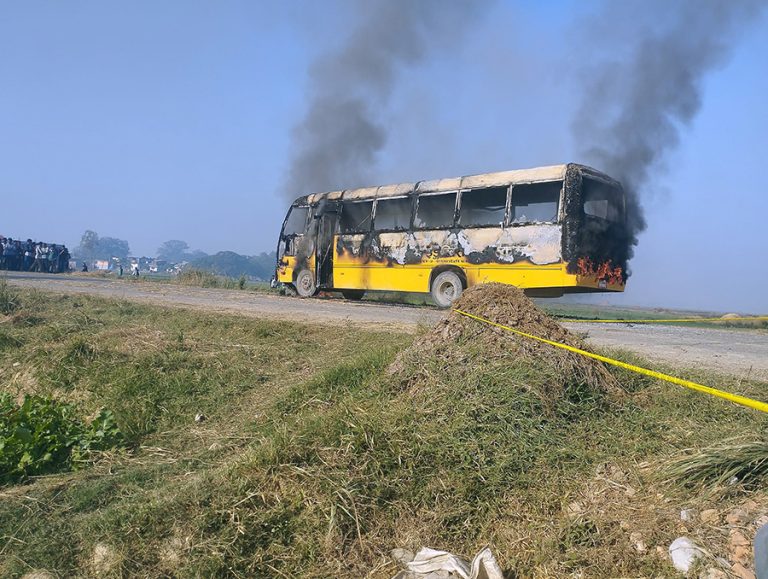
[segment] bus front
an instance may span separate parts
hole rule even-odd
[[[567,272],[575,284],[569,291],[601,292],[624,291],[627,275],[627,261],[631,254],[632,240],[626,221],[626,201],[623,189],[619,182],[593,169],[578,165],[568,165],[566,179],[566,200],[563,242],[563,255],[567,264]]]

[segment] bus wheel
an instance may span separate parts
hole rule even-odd
[[[298,295],[303,298],[310,297],[316,294],[317,290],[312,272],[305,269],[299,272],[296,277],[295,286]]]
[[[348,300],[358,301],[362,299],[365,293],[365,290],[353,290],[342,290],[341,292],[343,297]]]
[[[432,283],[431,294],[437,305],[442,308],[447,308],[451,306],[453,302],[459,298],[463,290],[463,285],[459,276],[454,271],[444,271],[435,277]]]

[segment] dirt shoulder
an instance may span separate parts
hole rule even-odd
[[[429,308],[365,302],[354,302],[338,299],[317,299],[303,300],[244,291],[198,288],[148,282],[139,282],[70,276],[52,276],[25,274],[19,276],[10,274],[7,281],[15,285],[47,291],[75,294],[80,293],[168,306],[238,314],[251,317],[297,320],[303,322],[339,323],[414,331],[418,325],[433,325],[443,316],[441,311]],[[704,368],[738,377],[768,380],[768,331],[680,327],[663,325],[565,324],[570,330],[586,334],[588,341],[598,346],[630,350],[654,361],[679,367]]]

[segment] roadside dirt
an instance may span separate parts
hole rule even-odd
[[[340,299],[303,299],[260,294],[244,291],[196,288],[159,283],[59,275],[8,274],[9,284],[53,292],[88,294],[167,306],[237,314],[252,317],[264,317],[305,322],[374,325],[412,333],[419,325],[432,326],[442,319],[443,311],[423,307],[348,301]],[[635,352],[649,359],[683,368],[703,368],[734,376],[768,381],[768,330],[714,329],[659,325],[580,324],[563,324],[566,328],[585,337],[587,341],[599,346],[624,349]]]

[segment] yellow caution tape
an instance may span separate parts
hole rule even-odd
[[[659,372],[640,367],[561,343],[530,334],[469,313],[458,309],[452,310],[461,315],[514,333],[547,344],[619,367],[679,385],[697,391],[757,410],[768,413],[768,404],[752,399],[720,390]]]
[[[676,323],[699,322],[721,322],[744,321],[768,321],[768,316],[750,316],[752,317],[712,318],[691,318],[669,319],[585,319],[563,318],[558,318],[559,322],[578,323],[636,323],[640,324],[651,323]]]

